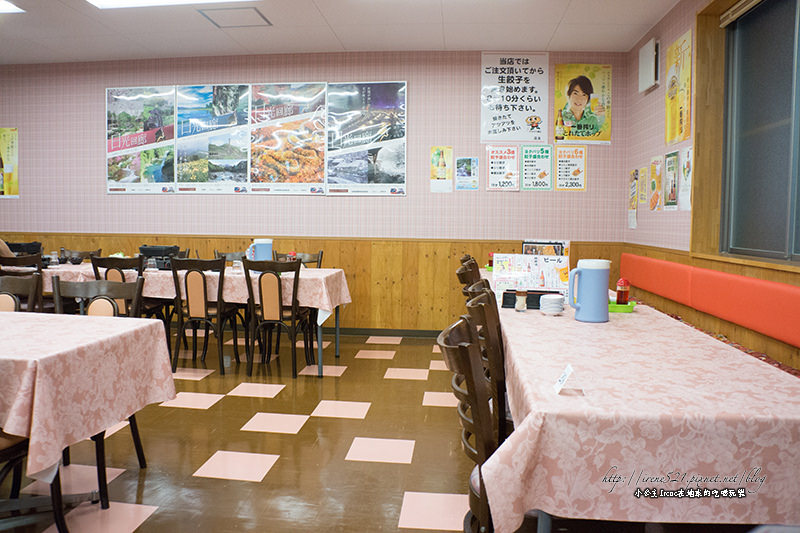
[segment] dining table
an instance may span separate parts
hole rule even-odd
[[[548,528],[547,516],[614,521],[767,524],[800,524],[800,379],[685,323],[640,303],[629,313],[610,313],[608,323],[577,322],[569,305],[561,314],[547,315],[532,309],[522,312],[503,308],[499,310],[503,335],[508,401],[515,429],[481,467],[496,532],[501,533],[517,530],[527,510],[540,509],[540,532]]]
[[[322,325],[330,316],[334,316],[335,345],[334,353],[337,360],[340,355],[340,307],[352,302],[344,270],[336,268],[304,268],[300,269],[297,298],[299,306],[317,309],[317,375],[323,377],[323,360]],[[69,264],[52,265],[42,270],[43,291],[48,292],[52,291],[52,278],[57,275],[63,281],[85,281],[95,279],[91,263],[84,262],[77,265]],[[175,298],[175,289],[172,271],[149,268],[143,272],[144,281],[143,296],[152,298],[171,299]],[[226,302],[244,304],[249,300],[244,270],[226,267],[224,279],[223,297]],[[281,273],[282,296],[284,305],[291,305],[294,273]],[[219,281],[219,272],[206,272],[207,291],[210,299],[215,300]],[[134,280],[136,273],[132,270],[125,272],[126,280]],[[179,270],[179,279],[182,274]]]
[[[0,312],[0,328],[3,340],[0,352],[0,425],[5,433],[29,438],[26,476],[50,482],[55,477],[64,448],[95,435],[129,417],[147,405],[172,399],[176,394],[162,321],[151,319],[51,314],[20,312]]]

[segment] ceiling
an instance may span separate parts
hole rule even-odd
[[[101,10],[83,0],[10,0],[27,13],[0,15],[0,64],[16,64],[206,56],[355,51],[591,51],[628,52],[680,0],[272,0],[163,7]]]

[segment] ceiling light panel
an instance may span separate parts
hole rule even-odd
[[[0,0],[0,13],[24,13],[25,11],[19,8],[13,4],[6,0]]]
[[[222,3],[221,1],[225,3],[242,2],[252,0],[85,0],[100,9],[134,8],[147,7],[151,7],[172,6],[194,4]]]

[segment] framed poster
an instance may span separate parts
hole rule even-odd
[[[251,122],[250,137],[250,192],[265,194],[324,194],[324,182],[326,143],[326,83],[283,83],[279,84],[252,84],[250,118]]]
[[[549,103],[548,98],[548,65],[549,57],[547,53],[483,53],[481,65],[481,143],[517,141],[532,143],[546,142]]]
[[[556,64],[555,68],[554,111],[556,116],[554,134],[556,143],[575,142],[601,144],[611,144],[611,120],[612,98],[611,80],[612,68],[607,64]]]
[[[115,88],[106,90],[106,145],[107,193],[175,193],[174,163],[175,111],[175,101],[176,95],[174,86]]]
[[[486,145],[487,158],[487,190],[504,191],[519,191],[519,150],[517,146],[513,145]]]
[[[332,195],[406,195],[406,82],[376,82],[372,83],[328,83],[327,156],[326,164],[327,194]]]

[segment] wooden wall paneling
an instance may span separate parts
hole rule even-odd
[[[401,300],[403,279],[402,275],[403,243],[399,241],[376,240],[372,242],[371,251],[371,274],[373,297],[372,315],[370,319],[371,327],[382,327],[378,324],[394,324],[396,329],[401,322],[402,307],[400,304]]]
[[[697,15],[695,104],[694,109],[695,130],[694,139],[694,151],[695,165],[692,187],[692,217],[690,247],[692,252],[719,253],[722,173],[723,165],[724,99],[722,95],[725,77],[725,30],[719,28],[719,19],[717,14]]]
[[[425,304],[420,286],[420,264],[424,262],[418,247],[413,243],[407,241],[403,243],[402,252],[401,274],[402,284],[402,295],[399,304],[402,310],[400,321],[400,329],[420,329],[421,319],[421,309]]]
[[[418,269],[416,273],[418,277],[417,286],[418,317],[416,329],[427,330],[441,330],[452,322],[450,297],[452,293],[452,288],[450,277],[455,277],[455,269],[451,269],[451,247],[449,241],[424,241],[413,244],[417,251]]]
[[[372,249],[371,242],[367,240],[353,240],[348,242],[350,250],[343,251],[340,255],[340,267],[345,271],[349,290],[352,298],[352,303],[344,306],[341,313],[342,327],[362,328],[378,327],[372,325],[372,306],[373,288],[371,276],[371,257]],[[379,293],[375,293],[377,298]]]

